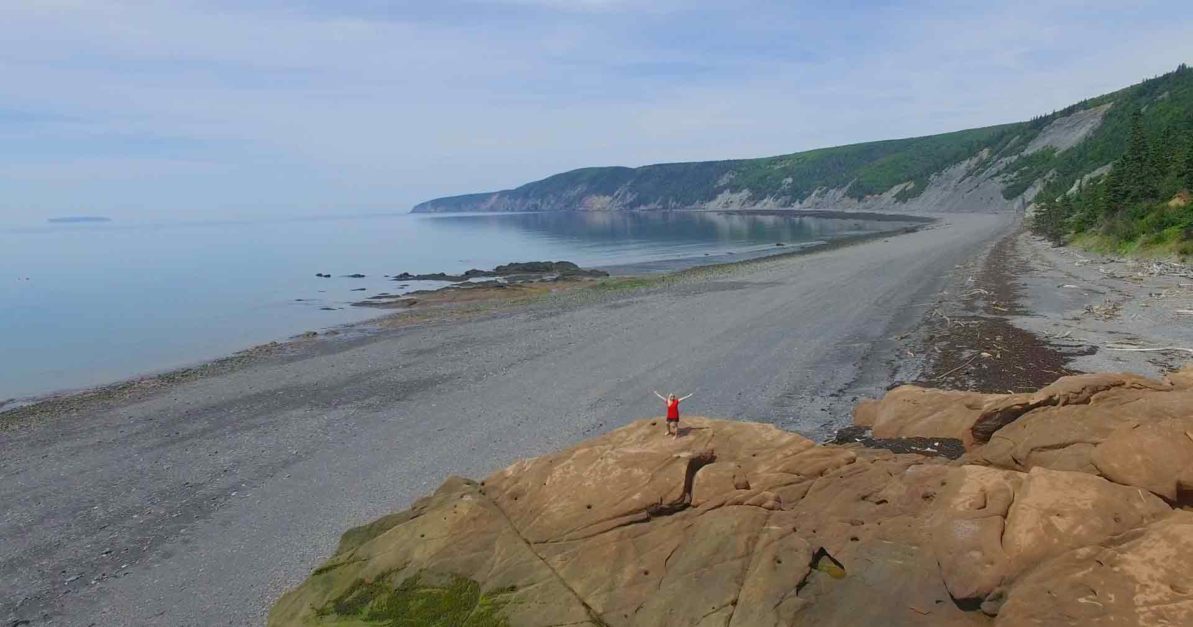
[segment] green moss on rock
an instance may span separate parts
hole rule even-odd
[[[443,576],[421,573],[395,583],[392,579],[397,573],[390,573],[368,582],[358,581],[342,594],[316,610],[315,614],[321,625],[405,627],[506,627],[509,623],[500,613],[509,602],[506,595],[512,590],[503,590],[488,594],[482,594],[479,584],[473,580],[455,575]]]

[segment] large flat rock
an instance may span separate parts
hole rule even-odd
[[[1181,374],[1163,382],[1116,374],[1066,378],[1034,394],[979,397],[970,394],[900,389],[858,411],[862,420],[895,436],[969,433],[970,451],[962,461],[849,446],[822,445],[769,425],[699,418],[685,419],[679,438],[666,437],[661,419],[642,420],[559,452],[518,462],[480,482],[454,478],[407,510],[346,533],[335,555],[273,608],[270,625],[718,625],[975,625],[1192,624],[1193,516],[1182,510],[1193,456],[1188,385]],[[994,429],[983,438],[973,434],[983,419]]]

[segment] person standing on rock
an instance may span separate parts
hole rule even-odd
[[[655,395],[666,403],[667,412],[666,417],[666,434],[674,437],[678,437],[679,427],[679,403],[684,400],[691,397],[692,393],[681,398],[671,393],[666,398],[654,390]]]

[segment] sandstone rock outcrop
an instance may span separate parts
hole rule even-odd
[[[858,409],[858,420],[891,435],[963,436],[971,449],[961,461],[854,446],[821,445],[769,425],[695,418],[685,420],[681,438],[664,438],[661,420],[642,420],[557,453],[518,462],[479,483],[455,477],[410,509],[346,532],[335,555],[274,606],[269,625],[618,625],[1178,625],[1193,623],[1193,513],[1186,511],[1193,448],[1193,378],[1187,370],[1161,382],[1117,374],[1066,378],[1032,395],[976,395],[901,388]],[[825,573],[822,560],[836,558],[847,572],[842,579]]]
[[[1193,616],[1193,562],[1188,559],[1193,553],[1193,512],[1177,511],[1156,522],[1103,543],[1071,551],[1045,563],[1022,579],[1000,610],[1000,621],[1013,625],[1189,625]]]
[[[994,433],[1030,413],[1051,407],[1096,407],[1092,415],[1106,414],[1112,407],[1141,402],[1173,405],[1186,402],[1191,391],[1189,381],[1193,376],[1193,366],[1189,366],[1161,382],[1128,373],[1099,373],[1063,377],[1034,393],[1002,394],[939,390],[912,385],[899,386],[880,400],[862,400],[854,410],[854,424],[871,428],[875,437],[884,438],[917,437],[943,437],[959,439],[969,448],[988,442]],[[1152,392],[1179,392],[1174,396],[1156,395]],[[1141,407],[1138,411],[1151,412],[1152,407]]]

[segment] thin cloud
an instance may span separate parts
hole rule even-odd
[[[937,7],[877,4],[864,10],[774,2],[760,2],[749,11],[723,3],[504,1],[480,3],[307,2],[270,5],[91,2],[4,3],[0,11],[0,135],[8,148],[0,157],[0,221],[22,219],[33,206],[55,214],[55,204],[93,206],[160,218],[161,206],[185,216],[369,206],[401,210],[432,196],[507,187],[580,166],[759,156],[872,139],[916,135],[1024,119],[1165,71],[1193,58],[1193,24],[1169,18],[1182,9],[1174,2],[1085,11],[1068,2]]]
[[[495,5],[518,5],[543,7],[557,10],[574,11],[602,11],[629,8],[633,3],[628,0],[488,0],[484,3]]]

